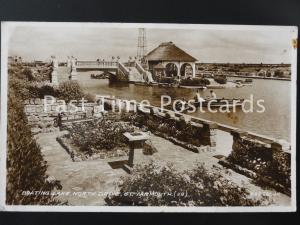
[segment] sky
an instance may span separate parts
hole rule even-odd
[[[49,60],[51,55],[55,55],[60,61],[65,61],[69,55],[81,60],[111,59],[112,56],[120,56],[121,60],[127,61],[129,56],[136,56],[137,52],[138,32],[138,27],[132,27],[126,28],[123,26],[88,26],[82,23],[75,26],[66,24],[57,26],[52,23],[50,27],[46,24],[18,25],[9,30],[8,55],[17,55],[22,57],[27,60]],[[278,28],[274,29],[241,29],[237,27],[229,30],[220,28],[212,29],[201,28],[201,29],[183,29],[163,27],[155,28],[153,26],[146,28],[147,46],[148,53],[162,42],[171,41],[201,62],[212,63],[216,62],[229,63],[291,63],[291,30]]]

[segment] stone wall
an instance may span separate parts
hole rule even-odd
[[[291,185],[291,159],[290,144],[282,140],[273,140],[269,139],[253,138],[253,135],[250,135],[246,132],[236,130],[231,132],[233,138],[233,142],[232,151],[227,159],[230,163],[235,164],[252,171],[252,178],[263,184],[271,186],[276,189],[285,193],[289,194]]]
[[[24,110],[28,120],[28,122],[31,127],[32,132],[35,134],[42,132],[49,132],[54,131],[58,129],[58,119],[59,109],[62,109],[62,105],[60,100],[58,100],[50,106],[50,105],[45,108],[44,103],[44,99],[35,98],[37,99],[29,99],[24,102]],[[66,105],[65,112],[61,112],[61,119],[62,123],[67,122],[75,121],[76,120],[94,118],[101,117],[102,115],[101,111],[101,107],[95,103],[84,103],[83,108],[81,103],[76,104],[78,111],[74,112],[74,107]]]
[[[31,130],[33,134],[36,134],[42,132],[51,132],[57,129],[55,125],[55,121],[57,117],[57,111],[53,110],[50,108],[49,112],[44,112],[44,108],[42,104],[43,101],[40,99],[29,99],[31,100],[26,100],[24,103],[24,110],[28,120],[28,124],[31,126]]]
[[[125,74],[118,70],[116,73],[116,75],[113,75],[109,76],[109,81],[110,83],[119,82],[129,82],[129,77],[125,75]]]

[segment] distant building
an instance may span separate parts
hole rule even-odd
[[[154,75],[162,74],[167,77],[171,77],[180,76],[182,77],[191,76],[195,77],[196,68],[195,67],[195,62],[198,60],[178,47],[172,42],[163,42],[156,48],[151,51],[146,55],[146,59],[148,63],[148,67],[150,72]]]

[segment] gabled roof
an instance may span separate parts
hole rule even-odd
[[[172,42],[163,42],[156,48],[147,54],[146,57],[148,61],[177,61],[194,62],[198,60],[196,59],[178,47]]]

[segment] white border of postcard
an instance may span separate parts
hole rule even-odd
[[[68,206],[59,206],[5,205],[6,181],[6,151],[7,129],[7,68],[8,46],[9,37],[15,27],[20,26],[28,26],[43,27],[47,26],[54,27],[66,26],[79,28],[82,26],[87,27],[134,28],[138,28],[142,27],[147,28],[176,29],[223,30],[262,30],[266,32],[273,30],[280,30],[291,33],[291,44],[293,39],[297,39],[298,35],[298,28],[295,26],[267,26],[233,25],[209,25],[187,24],[173,24],[133,23],[101,23],[45,22],[1,22],[1,117],[0,162],[0,210],[11,211],[54,211],[77,212],[287,212],[296,211],[296,114],[296,98],[297,91],[296,87],[297,79],[297,49],[293,49],[291,67],[292,72],[291,79],[291,137],[291,177],[291,188],[292,192],[291,199],[291,206],[268,206],[262,207],[258,206],[248,207],[176,207],[159,206],[155,207],[145,206]]]

